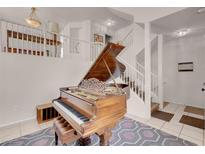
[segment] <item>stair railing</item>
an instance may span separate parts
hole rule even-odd
[[[145,97],[145,83],[144,79],[145,79],[143,74],[140,72],[134,67],[128,63],[123,59],[121,57],[117,57],[118,60],[123,63],[126,67],[126,68],[125,72],[121,74],[120,78],[127,84],[129,85],[129,86],[133,91],[134,92],[144,101]]]
[[[125,63],[126,68],[125,75],[128,77],[123,79],[123,81],[129,84],[131,88],[133,90],[132,86],[135,87],[133,86],[139,87],[143,87],[142,90],[144,88],[144,84],[145,70],[144,66],[141,64],[136,60],[136,66],[134,67],[131,65],[119,55],[118,58],[121,62],[122,61],[124,65]],[[124,52],[131,47],[132,47],[134,42],[133,39],[134,28],[132,28],[125,36],[120,42],[121,44],[125,46]],[[152,72],[151,73],[151,90],[152,96],[158,97],[158,79],[157,75]],[[129,77],[130,78],[135,81],[137,81],[139,81],[134,83],[136,84],[134,84],[131,82],[130,84],[128,80],[127,78]],[[137,78],[136,80],[132,78],[136,77],[137,76]],[[131,72],[133,71],[134,73]],[[135,75],[136,73],[137,75]],[[143,93],[144,95],[144,92]]]
[[[157,97],[158,95],[158,77],[155,73],[151,72],[151,88],[152,96],[153,96]],[[144,75],[145,75],[145,69],[143,65],[141,64],[136,60],[136,69]]]
[[[143,65],[141,64],[136,60],[136,69],[143,74],[145,74],[145,69]]]

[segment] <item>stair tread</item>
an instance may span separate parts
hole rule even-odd
[[[158,110],[159,108],[159,103],[151,102],[151,113],[152,113]]]

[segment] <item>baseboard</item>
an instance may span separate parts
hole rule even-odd
[[[22,123],[36,119],[36,116],[35,116],[33,117],[32,117],[25,119],[13,122],[1,125],[0,124],[0,129],[4,127],[7,127],[21,123]]]
[[[135,120],[138,119],[139,121],[139,119],[143,120],[147,121],[145,120],[149,120],[149,118],[140,117],[127,113],[126,112],[125,117]]]
[[[200,108],[204,108],[203,104],[202,106],[199,106],[195,104],[187,104],[179,103],[172,101],[165,101],[163,102],[168,102],[173,104],[182,105],[195,107]]]

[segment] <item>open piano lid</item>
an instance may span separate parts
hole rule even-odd
[[[101,81],[103,81],[105,82],[111,79],[112,78],[110,74],[111,73],[115,78],[119,76],[120,76],[121,73],[125,71],[125,66],[116,59],[117,55],[124,49],[124,46],[117,44],[112,43],[108,43],[103,50],[91,67],[83,79],[83,80],[87,79],[87,80],[91,78],[95,78]],[[81,80],[80,84],[82,82]],[[108,71],[110,70],[110,72]],[[109,70],[108,69],[109,67]]]

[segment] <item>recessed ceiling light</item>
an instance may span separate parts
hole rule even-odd
[[[105,25],[110,26],[108,27],[115,25],[115,21],[111,19],[109,19],[105,21]]]
[[[178,37],[182,37],[188,34],[188,32],[189,34],[191,30],[189,29],[183,29],[179,30],[173,33]]]
[[[205,12],[205,8],[204,7],[199,9],[197,11],[198,14]]]

